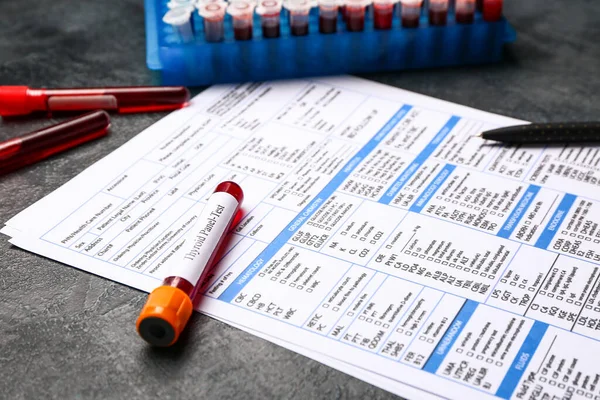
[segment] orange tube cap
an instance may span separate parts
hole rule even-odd
[[[139,335],[150,344],[155,346],[166,347],[174,344],[185,327],[193,311],[193,307],[192,302],[187,294],[180,289],[169,286],[160,286],[151,292],[137,320],[136,325]]]

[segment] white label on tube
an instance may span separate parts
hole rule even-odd
[[[224,192],[218,192],[211,195],[206,205],[199,216],[198,221],[191,230],[187,237],[184,245],[183,258],[178,262],[173,264],[171,271],[168,276],[178,276],[185,279],[195,286],[202,273],[206,267],[206,264],[215,249],[233,217],[238,204],[237,200],[231,194]]]

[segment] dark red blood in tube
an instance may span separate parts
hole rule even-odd
[[[263,37],[268,38],[276,38],[280,36],[280,26],[278,25],[266,25],[268,26],[263,25],[262,27]]]
[[[263,15],[261,22],[263,37],[268,38],[276,38],[280,36],[280,20],[278,14],[274,14],[272,15]]]
[[[290,11],[290,30],[292,35],[297,36],[304,36],[308,34],[309,30],[309,13],[308,8],[300,11]]]
[[[308,34],[308,24],[293,24],[290,29],[293,36],[303,36]]]
[[[237,40],[242,40],[240,41],[248,40],[252,39],[252,26],[250,25],[251,26],[234,27],[234,38]]]
[[[89,111],[99,109],[122,113],[144,112],[170,110],[183,107],[189,99],[189,91],[184,87],[118,87],[74,89],[33,89],[23,86],[0,86],[0,115],[4,116],[23,115],[38,111],[52,112],[72,112]]]
[[[243,191],[240,186],[236,183],[231,181],[227,181],[219,184],[215,189],[214,193],[220,192],[224,192],[228,193],[234,197],[238,202],[238,203],[242,203],[244,196]]]
[[[183,87],[123,87],[121,88],[91,89],[46,89],[45,93],[48,98],[48,111],[78,111],[84,109],[97,108],[126,113],[167,110],[181,107],[189,98],[189,91]]]
[[[337,17],[322,16],[322,14],[319,18],[319,32],[325,34],[331,33],[335,33],[337,30]]]
[[[393,4],[374,4],[374,28],[379,29],[386,30],[391,29],[392,25],[393,11]]]
[[[0,175],[33,163],[86,142],[106,135],[110,126],[110,118],[105,111],[95,111],[67,121],[35,131],[13,139],[0,143]]]
[[[501,19],[502,15],[503,1],[501,0],[485,0],[483,6],[483,19],[488,22],[495,22]]]
[[[446,25],[447,17],[447,10],[431,10],[430,8],[429,13],[429,24],[437,26]]]
[[[365,17],[364,8],[357,8],[346,6],[346,23],[348,31],[363,31],[364,27]]]
[[[474,19],[474,14],[473,12],[465,11],[456,11],[456,22],[462,24],[468,24],[473,23]]]
[[[401,1],[401,23],[402,27],[407,28],[415,28],[419,26],[420,22],[421,11],[421,7],[422,3],[411,1]]]
[[[326,4],[322,4],[319,8],[319,32],[326,34],[333,33],[337,31],[338,8],[337,4],[331,5]]]
[[[419,26],[420,15],[403,15],[401,18],[402,26],[406,28],[415,28]]]

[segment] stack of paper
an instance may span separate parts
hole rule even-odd
[[[212,87],[194,99],[190,106],[163,119],[47,197],[11,219],[2,230],[19,247],[148,292],[158,285],[181,255],[179,251],[201,208],[218,182],[234,179],[245,190],[244,217],[234,230],[228,251],[205,283],[201,311],[407,398],[539,399],[543,398],[600,399],[600,371],[594,355],[600,348],[600,274],[599,147],[507,147],[484,142],[473,135],[487,129],[521,122],[355,78],[325,79]]]

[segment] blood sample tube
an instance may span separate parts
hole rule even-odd
[[[429,0],[428,14],[429,16],[429,24],[436,26],[446,25],[447,20],[448,8],[448,0]]]
[[[182,41],[186,43],[190,42],[194,40],[194,33],[192,25],[191,17],[195,7],[187,6],[185,7],[179,7],[170,9],[163,17],[163,22],[164,22],[172,26],[174,30],[178,33]]]
[[[476,0],[476,7],[477,11],[481,11],[480,12],[483,10],[483,4],[484,0]]]
[[[455,18],[457,23],[466,24],[473,23],[474,19],[475,7],[475,0],[456,0],[455,7]]]
[[[368,5],[371,4],[371,0],[346,0],[346,26],[348,31],[364,31],[365,14],[365,10]]]
[[[70,120],[35,131],[0,143],[0,175],[4,174],[19,168],[36,162],[86,142],[106,135],[110,126],[110,116],[104,111],[94,111]]]
[[[297,36],[303,36],[308,34],[309,28],[309,12],[313,5],[312,1],[308,0],[289,0],[284,3],[284,6],[289,12],[290,30],[292,35]]]
[[[256,10],[257,14],[261,15],[261,21],[262,33],[264,38],[276,38],[280,36],[280,15],[282,7],[281,1],[275,0],[261,0]]]
[[[397,0],[373,0],[374,21],[374,25],[375,29],[388,30],[392,28],[393,12],[394,5]]]
[[[420,17],[421,13],[421,7],[423,0],[401,0],[401,21],[402,27],[407,28],[415,28],[419,26]]]
[[[200,292],[202,282],[206,272],[215,262],[221,246],[225,241],[228,232],[235,218],[243,199],[243,191],[236,183],[227,181],[219,184],[201,212],[196,223],[187,237],[182,248],[182,257],[177,263],[173,263],[167,277],[163,280],[162,285],[151,292],[136,322],[137,331],[143,339],[152,345],[164,347],[174,344],[185,327],[200,296],[196,295]]]
[[[208,42],[221,42],[224,38],[224,16],[227,6],[226,2],[220,1],[216,1],[212,2],[206,2],[198,4],[198,14],[203,17],[205,40]]]
[[[113,112],[124,113],[134,113],[173,110],[184,107],[189,100],[190,94],[186,88],[181,86],[149,87],[122,87],[62,89],[35,89],[24,86],[0,86],[0,116],[7,116],[25,115],[36,112],[44,112],[51,114],[65,112],[80,112],[100,109]]]
[[[337,32],[337,22],[339,5],[338,0],[319,0],[319,32],[324,34],[333,33]]]
[[[503,0],[483,0],[483,19],[488,22],[494,22],[500,20],[502,16]]]
[[[255,1],[243,0],[240,0],[233,2],[227,7],[227,12],[233,17],[234,38],[237,40],[248,40],[252,39],[253,21],[253,14],[256,3]]]

